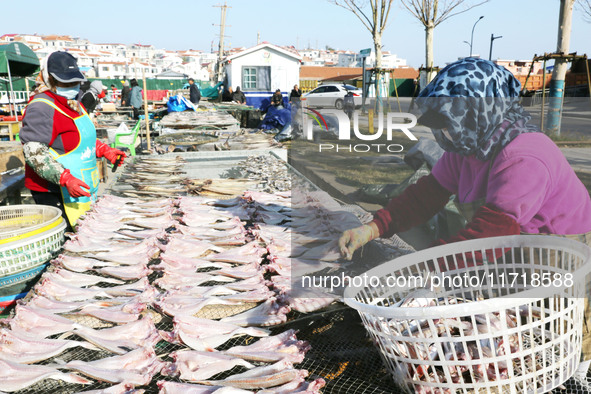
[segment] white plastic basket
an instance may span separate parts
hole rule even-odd
[[[25,237],[21,237],[17,240],[0,245],[0,277],[11,275],[22,272],[40,265],[52,258],[53,254],[59,250],[63,244],[66,225],[65,221],[60,217],[57,226],[52,227],[37,234]]]
[[[4,206],[0,208],[0,244],[9,242],[15,240],[20,237],[25,237],[29,233],[35,232],[46,227],[56,227],[61,218],[61,211],[55,207],[40,205],[32,205],[24,204],[22,205]]]
[[[381,265],[354,279],[345,292],[345,302],[359,312],[366,328],[377,346],[385,363],[397,382],[418,393],[533,393],[546,392],[560,385],[570,377],[578,366],[581,348],[586,275],[590,272],[591,248],[582,243],[564,238],[549,236],[523,235],[482,239],[448,244],[403,256]],[[431,286],[444,285],[431,291]]]

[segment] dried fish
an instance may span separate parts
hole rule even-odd
[[[142,389],[135,389],[133,385],[128,383],[121,383],[104,389],[85,391],[77,394],[142,394],[146,391]]]
[[[77,273],[64,269],[57,268],[52,272],[48,272],[42,275],[45,278],[55,282],[82,287],[94,285],[100,283],[123,284],[124,282],[120,280],[94,275],[92,275]]]
[[[182,380],[194,382],[200,381],[208,379],[217,374],[231,369],[237,366],[241,366],[249,369],[255,366],[241,358],[232,357],[219,352],[193,351],[182,350],[171,353],[170,356],[174,361],[162,370],[162,375],[167,376],[174,376],[178,374]]]
[[[245,328],[232,324],[224,323],[220,321],[214,321],[207,319],[203,319],[188,315],[177,315],[174,319],[174,331],[170,333],[161,332],[161,334],[167,341],[175,343],[181,342],[198,351],[210,351],[216,347],[221,345],[236,336],[247,335],[258,337],[269,336],[269,331],[260,328],[250,327]]]
[[[27,364],[42,361],[55,356],[70,348],[79,347],[95,350],[98,349],[93,345],[86,342],[57,339],[34,339],[30,337],[11,330],[4,329],[0,329],[0,359],[20,363]]]
[[[244,172],[246,178],[254,180],[260,183],[260,187],[264,192],[273,193],[279,191],[287,191],[292,189],[292,176],[289,172],[285,162],[271,155],[261,155],[259,156],[250,156],[245,160],[239,163],[237,167]]]
[[[280,334],[259,339],[257,342],[247,346],[235,346],[225,351],[224,354],[245,359],[245,360],[261,362],[276,362],[282,360],[286,360],[292,363],[301,363],[310,347],[308,342],[297,340],[295,330],[290,329]]]
[[[16,312],[14,316],[9,322],[12,330],[19,333],[22,332],[34,337],[42,338],[72,330],[80,325],[64,317],[37,309],[22,305],[17,305],[15,309]]]
[[[28,387],[42,380],[47,379],[61,380],[69,383],[80,384],[90,384],[92,382],[75,374],[69,373],[64,373],[59,371],[53,367],[42,365],[32,365],[20,364],[4,360],[0,360],[0,390],[6,392],[14,392]]]
[[[136,385],[146,385],[151,381],[153,376],[163,368],[165,364],[157,358],[154,352],[151,348],[140,348],[125,354],[87,362],[76,360],[71,361],[62,366],[64,368],[71,369],[98,380],[113,383],[118,383],[123,382]]]
[[[70,332],[83,338],[89,342],[99,347],[110,351],[117,354],[124,354],[131,350],[143,347],[153,347],[162,339],[153,322],[150,318],[144,318],[133,322],[99,330],[94,329],[83,326],[78,326]]]
[[[283,323],[287,321],[287,317],[286,314],[290,311],[289,307],[278,303],[276,297],[271,297],[263,303],[258,306],[240,314],[224,318],[219,321],[235,324],[241,326],[271,326]]]
[[[306,382],[303,377],[299,377],[301,378],[296,379],[291,382],[285,384],[271,389],[267,389],[258,391],[257,394],[284,394],[299,393],[316,394],[320,394],[322,389],[326,384],[325,380],[321,378],[316,379],[311,382]]]
[[[306,377],[309,373],[305,370],[295,370],[289,361],[283,360],[269,366],[264,366],[255,368],[243,373],[230,376],[223,380],[201,381],[202,384],[229,386],[246,389],[266,388],[273,387],[288,383],[301,377]]]
[[[252,394],[252,391],[239,389],[238,388],[219,386],[208,386],[196,384],[182,383],[167,381],[158,381],[157,384],[160,389],[160,394],[232,394]]]

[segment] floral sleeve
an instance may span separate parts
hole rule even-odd
[[[52,183],[59,185],[61,176],[65,169],[51,154],[47,145],[39,142],[28,142],[23,145],[23,150],[25,161],[40,177]]]

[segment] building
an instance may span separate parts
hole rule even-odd
[[[225,58],[223,64],[225,74],[224,81],[226,86],[240,86],[247,99],[247,104],[261,108],[269,104],[271,96],[276,89],[280,89],[286,96],[294,85],[299,83],[301,57],[297,52],[267,43],[263,43]]]
[[[54,50],[60,50],[71,47],[74,42],[71,36],[63,35],[50,35],[46,36],[41,37],[46,47]]]
[[[392,54],[387,51],[382,51],[382,61],[381,68],[392,69],[394,68],[405,67],[407,66],[406,59],[402,59],[398,58],[396,54]],[[365,58],[366,67],[374,67],[376,58],[374,49],[372,47],[370,55]],[[361,66],[361,64],[358,65]]]
[[[13,41],[18,42],[22,42],[33,50],[37,50],[45,47],[44,43],[41,37],[40,36],[32,35],[19,35],[15,37]]]
[[[362,75],[362,68],[348,67],[332,67],[310,66],[302,66],[300,70],[300,86],[303,92],[309,91],[317,87],[320,83],[328,81],[348,81],[355,80]]]
[[[509,70],[512,74],[517,75],[527,75],[529,71],[532,64],[532,60],[506,60],[498,59],[492,62],[496,64],[504,67]],[[532,74],[537,74],[542,73],[543,62],[535,62],[532,70]]]
[[[96,69],[96,77],[106,79],[123,79],[130,74],[130,66],[127,62],[107,61],[98,61]],[[141,72],[140,75],[141,78]]]
[[[347,52],[343,51],[338,54],[337,65],[337,67],[359,67],[361,64],[361,58],[359,54],[360,53],[356,53],[348,51]]]

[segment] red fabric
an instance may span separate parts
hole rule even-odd
[[[167,94],[168,90],[147,90],[147,100],[152,101],[161,101],[167,97]]]
[[[433,246],[473,239],[510,235],[516,235],[520,234],[520,226],[513,218],[490,204],[486,204],[478,209],[474,215],[473,219],[467,224],[465,228],[459,231],[458,234],[446,240],[438,239]],[[481,265],[483,260],[481,252],[477,252],[465,258],[459,254],[455,256],[458,265],[452,263],[453,259],[450,255],[447,259],[450,269],[461,268],[468,266]],[[491,260],[500,256],[505,252],[501,249],[495,249],[494,256],[490,251],[486,259]],[[445,270],[444,259],[439,259],[439,264],[442,270]]]
[[[520,226],[512,217],[501,211],[489,204],[485,204],[476,211],[471,222],[468,223],[465,228],[459,231],[458,234],[446,240],[439,239],[434,245],[440,245],[472,239],[485,238],[499,236],[520,234]]]
[[[386,207],[376,212],[373,221],[379,230],[380,236],[389,237],[398,232],[406,231],[414,227],[427,221],[442,209],[443,209],[449,200],[451,193],[440,185],[431,174],[419,179],[416,184],[409,186],[401,195],[390,200]]]
[[[27,116],[31,117],[35,117],[37,112],[36,107],[41,106],[49,107],[53,113],[52,119],[47,121],[53,121],[52,132],[48,145],[51,147],[56,143],[56,139],[60,139],[64,152],[60,152],[57,148],[58,154],[66,153],[76,148],[79,143],[79,134],[73,120],[44,103],[35,103],[34,106],[27,107],[23,119],[23,128],[27,120]],[[48,192],[48,182],[35,173],[36,172],[26,164],[25,169],[25,187],[33,191]],[[67,99],[50,91],[47,91],[43,93],[51,98],[58,108],[74,118],[80,116],[77,112],[71,109],[67,104]],[[29,102],[36,97],[33,95]]]

